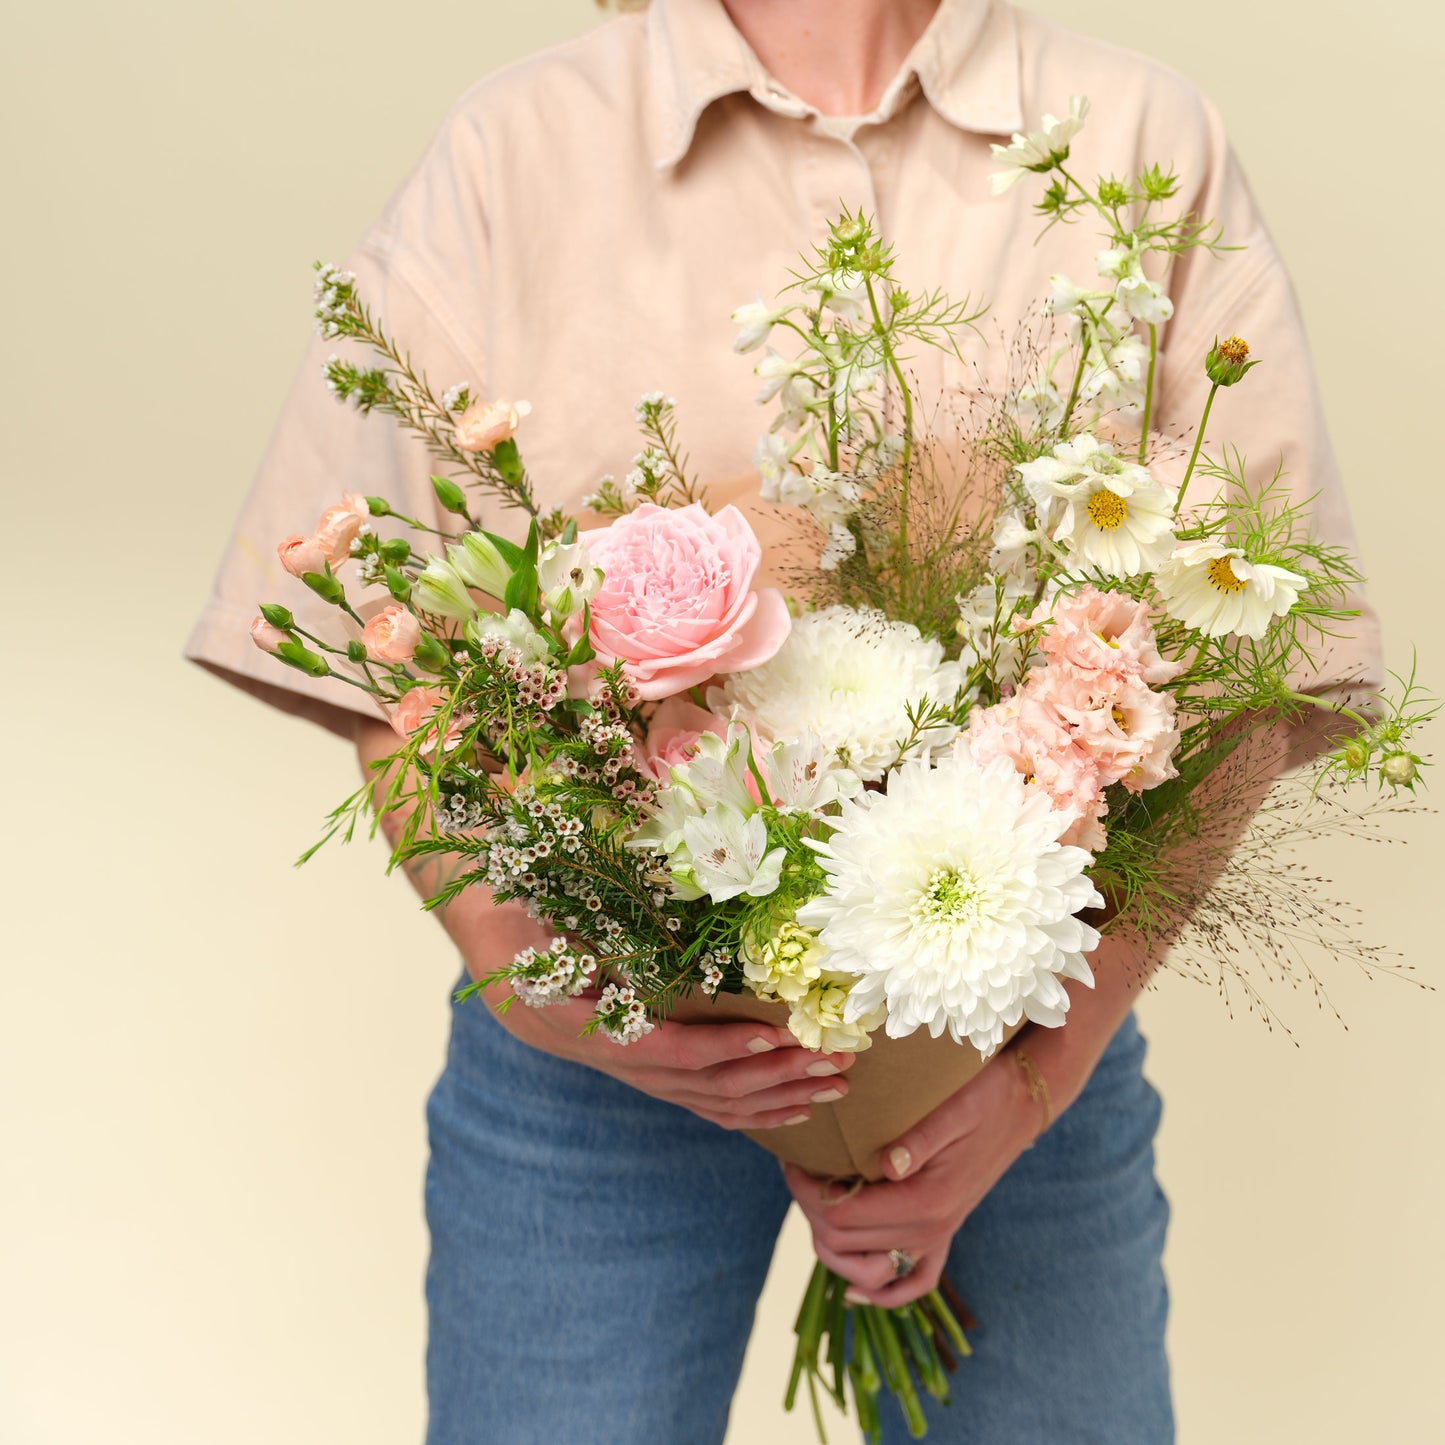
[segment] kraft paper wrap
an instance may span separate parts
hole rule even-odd
[[[954,1042],[947,1033],[935,1039],[923,1030],[901,1039],[887,1038],[881,1028],[872,1035],[872,1046],[859,1054],[847,1072],[848,1093],[834,1103],[811,1105],[811,1118],[802,1124],[748,1132],[748,1136],[778,1157],[821,1177],[878,1179],[883,1177],[879,1152],[983,1070],[986,1063],[971,1044]],[[721,994],[714,1001],[695,996],[680,1003],[671,1017],[689,1023],[753,1020],[787,1028],[788,1006],[743,995]],[[1006,1040],[1019,1030],[1020,1025],[1005,1032]]]

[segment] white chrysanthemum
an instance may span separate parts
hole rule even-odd
[[[872,793],[845,804],[831,838],[815,845],[828,879],[824,892],[798,909],[798,923],[818,930],[829,970],[858,976],[848,1000],[848,1017],[856,1018],[886,1004],[888,1035],[901,1038],[924,1026],[936,1037],[946,1028],[957,1041],[966,1038],[986,1056],[1001,1044],[1004,1030],[1024,1017],[1049,1027],[1063,1024],[1070,1000],[1060,978],[1093,983],[1084,955],[1098,944],[1099,933],[1075,915],[1103,901],[1084,872],[1092,860],[1087,851],[1057,841],[1072,822],[1003,760],[981,767],[961,740],[937,768],[911,761],[890,775],[887,793]]]
[[[1121,579],[1156,569],[1169,555],[1175,541],[1172,528],[1175,499],[1144,466],[1122,460],[1092,435],[1084,434],[1056,446],[1052,454],[1020,465],[1017,470],[1035,506],[1041,523],[1056,544],[1066,550],[1075,568],[1096,568]]]
[[[1308,579],[1274,564],[1250,561],[1242,549],[1207,540],[1178,544],[1170,558],[1155,572],[1155,581],[1170,616],[1213,637],[1233,634],[1256,639],[1262,637],[1273,617],[1283,616],[1294,606]]]
[[[762,739],[771,742],[795,739],[810,731],[864,782],[877,781],[897,758],[900,744],[909,737],[908,704],[951,704],[964,680],[961,665],[945,660],[940,642],[924,638],[913,625],[887,619],[880,611],[835,605],[797,618],[783,647],[767,662],[746,672],[728,675],[721,687],[708,690],[708,707],[723,716],[738,712]],[[931,753],[952,741],[952,730],[935,728],[924,734],[911,751],[915,754]]]

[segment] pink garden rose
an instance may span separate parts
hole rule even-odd
[[[414,614],[400,605],[389,605],[369,620],[363,628],[362,641],[370,658],[382,662],[406,662],[413,657],[421,635],[420,623]]]
[[[684,696],[673,696],[665,700],[652,717],[646,738],[637,753],[638,769],[662,784],[669,780],[671,768],[687,762],[695,753],[698,741],[705,731],[726,738],[728,724],[716,715],[694,704]]]
[[[1000,758],[1009,761],[1030,785],[1044,791],[1055,811],[1069,815],[1074,820],[1059,841],[1097,852],[1106,842],[1101,820],[1106,808],[1101,777],[1094,759],[1077,744],[1054,710],[1026,689],[1004,702],[973,712],[967,736],[971,756],[985,765]]]
[[[531,405],[524,401],[513,403],[501,399],[489,402],[476,403],[466,408],[457,419],[454,428],[454,442],[460,450],[477,453],[493,450],[498,444],[514,435],[522,417],[530,413]]]
[[[266,621],[264,617],[258,615],[253,621],[250,627],[250,635],[254,644],[264,652],[275,653],[279,645],[288,639],[288,634]]]
[[[1183,671],[1184,663],[1166,661],[1160,655],[1147,604],[1119,592],[1100,592],[1088,584],[1072,595],[1062,595],[1041,604],[1027,625],[1044,627],[1038,643],[1045,656],[1084,672],[1098,671],[1112,673],[1122,679],[1131,677],[1154,686],[1173,680]]]
[[[370,518],[370,511],[364,494],[344,493],[341,502],[326,509],[318,522],[314,537],[334,567],[349,558],[352,546],[362,527]]]
[[[740,510],[730,505],[711,515],[698,503],[673,510],[646,503],[607,526],[583,534],[593,561],[604,570],[604,580],[591,605],[591,641],[601,663],[624,662],[643,699],[660,699],[682,692],[720,672],[739,672],[761,665],[777,652],[790,631],[791,619],[780,591],[753,587],[761,562],[761,545]]]
[[[278,545],[277,554],[283,568],[294,577],[301,578],[305,572],[324,573],[329,559],[325,547],[314,537],[304,537],[298,534],[290,534]]]

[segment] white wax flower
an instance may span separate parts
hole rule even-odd
[[[1207,539],[1179,544],[1155,574],[1155,582],[1170,616],[1213,637],[1236,635],[1257,639],[1263,636],[1273,618],[1285,615],[1294,606],[1308,579],[1277,565],[1250,560],[1242,549]]]
[[[924,761],[907,762],[890,775],[887,793],[868,793],[846,803],[829,840],[815,844],[828,881],[823,892],[798,909],[797,922],[818,932],[830,970],[856,977],[843,1017],[856,1021],[886,1005],[888,1035],[901,1038],[924,1026],[935,1038],[946,1029],[956,1041],[967,1039],[987,1057],[1002,1043],[1004,1030],[1024,1017],[1049,1027],[1063,1024],[1070,1002],[1061,978],[1093,984],[1085,954],[1097,945],[1099,933],[1075,915],[1104,902],[1084,872],[1092,860],[1088,851],[1057,842],[1072,821],[1003,759],[980,767],[962,741],[935,768]]]

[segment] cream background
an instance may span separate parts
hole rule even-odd
[[[352,776],[344,748],[180,665],[179,648],[306,336],[309,259],[341,256],[405,171],[455,95],[484,70],[593,23],[585,0],[507,7],[433,0],[422,26],[382,3],[75,3],[11,9],[0,78],[8,151],[3,429],[11,658],[6,942],[0,1017],[0,1439],[11,1445],[300,1445],[416,1441],[421,1428],[423,1099],[441,1059],[452,958],[399,882],[381,887],[377,852],[332,850],[298,874],[287,865]],[[1143,1006],[1165,1110],[1160,1172],[1176,1209],[1168,1256],[1182,1441],[1434,1439],[1442,1409],[1441,1330],[1440,996],[1342,971],[1333,988],[1348,1034],[1299,996],[1282,999],[1300,1048],[1171,978]],[[1424,677],[1445,687],[1437,602],[1439,301],[1433,244],[1443,228],[1435,96],[1445,26],[1435,5],[1161,6],[1045,1],[1038,8],[1171,61],[1218,99],[1298,282],[1395,667],[1419,637]],[[1425,819],[1407,850],[1331,846],[1318,856],[1367,908],[1371,928],[1440,981],[1433,901],[1442,837]],[[769,1285],[734,1415],[732,1443],[811,1440],[809,1421],[777,1411],[807,1242],[790,1227]]]

